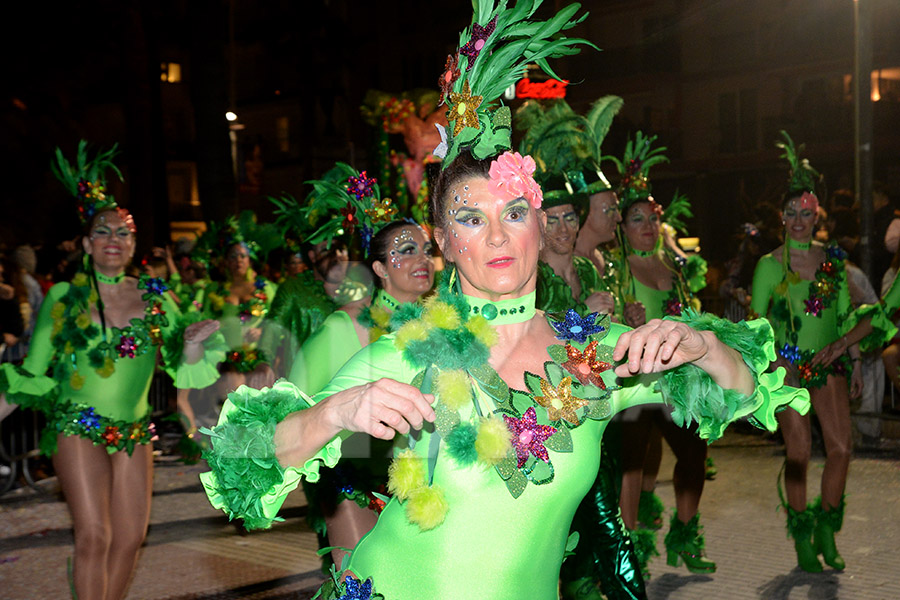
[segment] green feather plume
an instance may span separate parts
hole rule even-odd
[[[805,148],[805,144],[795,145],[792,139],[786,131],[782,129],[781,134],[785,141],[776,141],[775,146],[784,151],[780,156],[788,162],[789,168],[789,193],[801,193],[805,191],[814,193],[816,184],[821,177],[818,171],[811,166],[808,159],[799,157]]]

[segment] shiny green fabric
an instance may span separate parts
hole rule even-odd
[[[446,600],[518,600],[525,597],[541,600],[556,600],[559,573],[572,520],[579,504],[595,480],[600,463],[601,440],[608,421],[588,420],[570,431],[574,450],[569,453],[554,453],[555,479],[548,485],[529,485],[518,499],[513,498],[496,472],[477,466],[461,466],[449,458],[445,449],[438,453],[434,467],[434,483],[441,488],[450,507],[445,520],[439,527],[424,532],[407,520],[404,505],[395,499],[389,502],[374,529],[361,540],[350,558],[349,569],[361,580],[372,576],[376,591],[393,600],[417,600],[425,597]],[[411,383],[418,370],[407,364],[393,344],[393,335],[387,335],[356,354],[312,401],[319,401],[345,389],[385,377]],[[654,385],[659,376],[623,381],[623,387],[610,396],[612,413],[643,403],[664,401]],[[780,378],[765,379],[746,403],[760,412],[773,411],[783,384]],[[427,457],[433,430],[429,425],[418,436],[415,453]],[[611,346],[627,328],[614,323],[602,344]],[[221,505],[226,494],[213,483],[206,488],[214,505]],[[492,401],[476,386],[476,400],[483,413],[493,409]],[[253,466],[252,457],[245,462],[232,461],[222,467],[242,470]],[[467,420],[475,409],[473,405],[461,409],[460,417]],[[270,506],[280,502],[278,494],[267,494],[265,500]],[[286,468],[285,478],[298,478],[298,469]],[[407,445],[408,436],[397,436],[396,444]],[[214,474],[206,479],[224,481],[225,477]],[[524,389],[523,382],[513,382],[513,387]],[[603,375],[613,379],[610,371]]]
[[[300,389],[305,391],[310,395],[315,395],[324,387],[347,361],[362,348],[351,317],[346,311],[338,310],[329,315],[322,324],[305,342],[295,358],[288,379]]]
[[[890,315],[897,310],[900,309],[900,276],[896,276],[893,281],[888,291],[882,299],[882,304],[884,305],[886,313]]]

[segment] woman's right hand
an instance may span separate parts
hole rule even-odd
[[[624,318],[627,325],[633,328],[640,327],[646,323],[646,310],[643,304],[639,302],[626,302],[624,309]]]
[[[615,311],[615,298],[611,292],[594,292],[585,299],[585,304],[590,312],[597,312],[612,315]]]
[[[326,414],[332,428],[337,431],[349,431],[366,433],[374,437],[387,440],[393,439],[396,433],[407,434],[411,428],[421,429],[425,421],[432,422],[436,419],[431,404],[435,398],[430,394],[424,394],[416,387],[385,378],[345,390],[331,396],[320,404]]]

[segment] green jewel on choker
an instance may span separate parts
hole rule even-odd
[[[654,256],[658,253],[658,248],[654,248],[654,249],[650,251],[646,251],[640,250],[633,248],[631,248],[631,253],[640,257],[649,257]]]
[[[100,272],[95,269],[94,272],[97,282],[110,285],[115,285],[121,282],[125,277],[124,271],[112,277],[106,275]]]
[[[470,315],[481,315],[492,325],[502,325],[525,322],[531,319],[535,314],[535,302],[536,292],[534,291],[526,295],[518,298],[495,301],[463,295],[470,307]]]
[[[804,251],[809,250],[811,246],[811,242],[800,242],[788,236],[788,247],[793,249],[804,250]]]
[[[385,308],[392,312],[393,312],[400,306],[400,302],[388,293],[382,289],[378,289],[373,297],[372,306],[380,306]]]

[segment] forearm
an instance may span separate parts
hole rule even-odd
[[[292,413],[276,425],[274,438],[276,457],[281,465],[285,467],[293,466],[298,467],[302,466],[342,430],[338,427],[332,424],[330,398],[327,398],[307,409]]]
[[[723,343],[710,331],[702,331],[701,335],[707,338],[708,350],[705,355],[694,361],[695,365],[707,373],[715,383],[724,389],[735,390],[745,395],[751,395],[755,388],[755,381],[750,371],[739,352]]]

